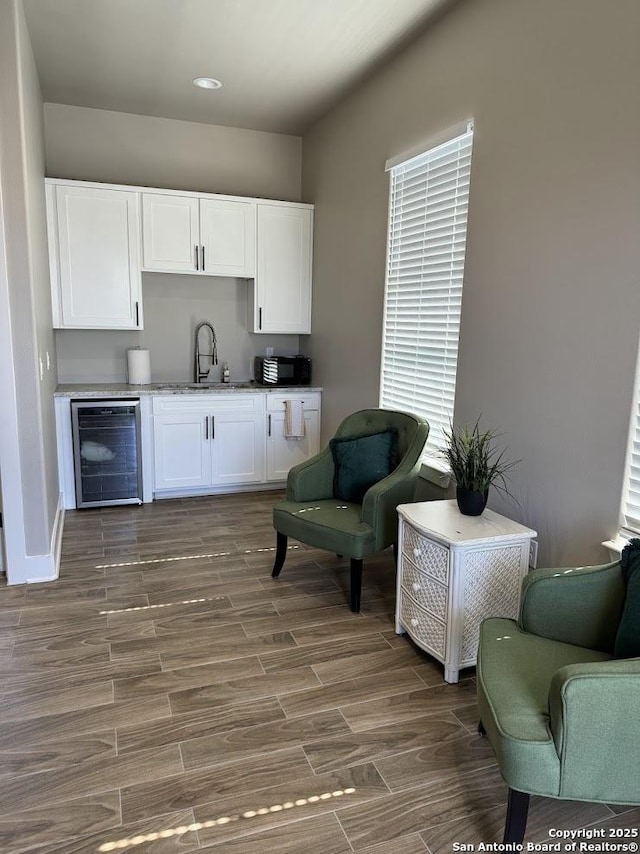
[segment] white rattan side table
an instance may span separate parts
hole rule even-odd
[[[447,682],[456,683],[460,669],[476,665],[479,625],[488,616],[518,617],[521,583],[529,568],[531,541],[537,536],[536,532],[488,509],[476,517],[461,515],[455,500],[403,504],[398,507],[399,521],[396,616],[396,632],[401,635],[406,631],[416,644],[444,664],[444,677]]]

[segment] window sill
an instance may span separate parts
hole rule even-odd
[[[616,537],[610,540],[602,542],[601,545],[609,551],[611,561],[617,561],[620,557],[622,551],[629,542],[629,538],[625,536],[620,532],[619,532]]]
[[[433,484],[443,489],[447,489],[451,480],[451,472],[443,461],[434,457],[426,457],[422,459],[422,464],[419,476]]]

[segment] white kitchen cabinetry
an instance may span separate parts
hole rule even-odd
[[[267,399],[267,427],[266,472],[267,481],[286,481],[289,469],[318,453],[320,440],[320,395],[316,393],[291,395],[269,395]],[[293,438],[284,436],[285,418],[285,402],[288,399],[302,400],[304,414],[305,434],[303,438]]]
[[[208,434],[209,414],[201,414],[185,412],[184,414],[164,414],[154,416],[155,490],[197,488],[212,484],[211,465],[211,445]]]
[[[399,505],[399,551],[397,577],[396,632],[409,634],[416,644],[444,664],[444,677],[447,682],[457,683],[460,668],[475,666],[480,622],[490,616],[517,618],[522,580],[528,571],[531,541],[537,533],[488,509],[476,517],[461,515],[454,500]]]
[[[87,187],[47,181],[46,196],[52,295],[53,327],[58,328],[97,329],[142,329],[139,199],[139,194],[133,191]]]
[[[311,295],[313,211],[310,206],[280,205],[259,202],[257,208],[257,264],[252,299],[250,303],[250,329],[257,333],[304,334],[311,332]]]
[[[198,198],[142,193],[143,244],[143,265],[145,269],[168,272],[195,272],[197,263],[199,269],[200,242],[199,235],[199,207]]]
[[[224,491],[224,487],[245,484],[261,483],[265,480],[264,395],[225,395],[176,395],[154,397],[153,404],[155,491],[179,490],[183,494],[197,494],[204,491]]]
[[[201,271],[208,275],[249,278],[255,276],[256,262],[256,205],[252,202],[228,201],[203,198],[200,202],[200,233],[202,250],[201,261]]]
[[[122,388],[106,388],[102,396],[78,384],[55,396],[55,406],[60,484],[65,508],[76,508],[76,503],[70,399],[110,399],[119,395],[140,400],[143,496],[144,503],[160,498],[221,493],[279,487],[286,481],[289,468],[318,452],[321,397],[320,390],[302,391],[196,392],[170,394],[147,391],[143,386],[134,394],[122,394]],[[299,440],[284,438],[284,404],[287,399],[302,400],[305,417],[305,437]]]
[[[221,486],[264,482],[265,476],[264,427],[264,412],[253,413],[220,412],[211,416],[212,474],[212,484]]]
[[[179,274],[245,278],[250,282],[248,327],[251,332],[270,334],[308,334],[311,330],[312,252],[313,206],[295,203],[53,179],[46,180],[54,327],[64,328],[142,329],[142,272],[151,271]]]
[[[253,277],[255,272],[256,203],[248,201],[181,196],[174,193],[142,193],[143,224],[143,268],[148,270],[232,277]]]

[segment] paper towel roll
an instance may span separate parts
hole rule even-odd
[[[135,348],[127,350],[127,355],[128,377],[129,384],[148,384],[151,382],[150,359],[150,354],[148,349]]]

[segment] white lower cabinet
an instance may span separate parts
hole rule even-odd
[[[284,433],[285,423],[285,412],[269,412],[267,416],[268,421],[266,458],[267,476],[267,481],[286,481],[289,470],[294,466],[308,459],[319,451],[320,429],[320,414],[318,410],[305,410],[304,414],[305,434],[303,438],[287,438]]]
[[[265,460],[263,435],[264,427],[264,413],[247,414],[226,412],[211,416],[212,485],[231,485],[259,483],[264,481],[265,469]]]
[[[186,413],[182,415],[175,414],[154,415],[155,490],[182,489],[206,486],[212,484],[211,445],[207,433],[209,415]]]
[[[285,482],[290,468],[318,453],[321,395],[319,390],[304,394],[299,391],[234,393],[225,391],[176,394],[140,393],[143,496],[145,504],[155,499],[278,488]],[[65,509],[76,508],[76,501],[70,403],[68,395],[57,395],[55,401],[59,477]],[[287,400],[300,400],[304,413],[305,435],[299,439],[284,437],[285,405]],[[106,394],[91,399],[111,399],[113,394]],[[86,396],[83,386],[78,386],[79,394]]]
[[[210,488],[260,483],[265,480],[264,405],[263,395],[232,395],[226,393],[218,396],[186,395],[161,396],[154,398],[153,409],[155,492],[175,490],[185,494],[191,491],[196,494]]]
[[[190,394],[154,396],[153,403],[154,492],[158,497],[173,495],[194,495],[286,481],[289,469],[319,452],[320,437],[320,396],[319,392],[270,394],[263,393],[225,394]],[[285,406],[287,400],[301,401],[304,415],[304,436],[300,438],[285,437]]]

